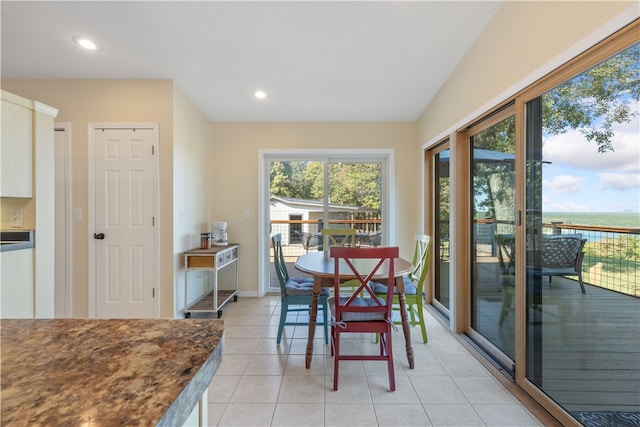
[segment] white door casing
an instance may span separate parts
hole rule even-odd
[[[72,240],[71,205],[71,171],[70,167],[71,151],[71,123],[54,123],[55,177],[55,279],[54,312],[55,318],[68,318],[73,316],[72,309],[72,259],[71,244]]]
[[[90,191],[89,204],[90,274],[89,311],[90,317],[105,318],[154,318],[159,316],[158,261],[159,228],[158,219],[158,124],[99,125],[93,123],[90,127],[90,165],[93,165],[92,182],[89,186]]]

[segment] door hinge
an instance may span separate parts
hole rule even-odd
[[[155,217],[152,217],[152,226],[155,226]]]
[[[155,288],[152,288],[152,297],[155,298]]]
[[[151,146],[152,150],[150,151],[152,151],[152,155],[155,155],[155,146],[153,145]]]

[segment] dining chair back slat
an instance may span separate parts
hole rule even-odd
[[[320,231],[323,237],[323,247],[325,251],[328,251],[330,247],[356,247],[356,229],[348,228],[350,229],[340,229],[324,228]]]

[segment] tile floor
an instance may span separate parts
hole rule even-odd
[[[418,327],[412,328],[412,339],[416,362],[414,370],[409,370],[401,331],[394,333],[396,392],[390,392],[385,362],[341,361],[339,391],[333,391],[333,362],[329,347],[324,345],[322,328],[317,328],[311,369],[304,369],[307,326],[286,327],[281,344],[276,344],[277,327],[279,319],[279,297],[241,298],[224,306],[222,318],[225,322],[225,352],[223,361],[209,388],[208,422],[211,426],[543,426],[458,340],[427,312],[428,345],[422,344]],[[368,351],[377,347],[371,336],[347,338],[354,351]]]

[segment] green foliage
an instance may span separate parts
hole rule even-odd
[[[330,163],[329,168],[329,193],[331,203],[375,209],[381,209],[381,165],[377,163]],[[288,161],[286,162],[273,162],[270,171],[270,189],[271,195],[310,200],[322,200],[324,196],[324,166],[322,162],[300,161]]]
[[[608,237],[597,242],[590,243],[590,248],[596,256],[603,257],[609,257],[626,260],[636,260],[640,259],[640,238],[632,235],[622,234],[614,238]]]
[[[615,151],[611,141],[614,135],[613,125],[629,122],[638,112],[632,110],[632,101],[638,102],[640,98],[640,44],[636,44],[560,85],[542,96],[543,110],[543,129],[550,135],[562,134],[572,129],[577,129],[588,141],[597,142],[599,152]]]
[[[480,211],[484,213],[481,217],[499,219],[509,219],[513,216],[512,212],[515,207],[515,183],[514,164],[510,162],[485,162],[474,159],[474,210],[478,218]],[[515,116],[511,116],[472,136],[472,147],[481,148],[499,152],[513,154],[515,150]]]
[[[355,206],[376,209],[381,209],[381,203],[380,197],[381,191],[381,169],[379,164],[356,164],[334,163],[330,165],[330,199],[332,203],[337,203],[342,205]]]

